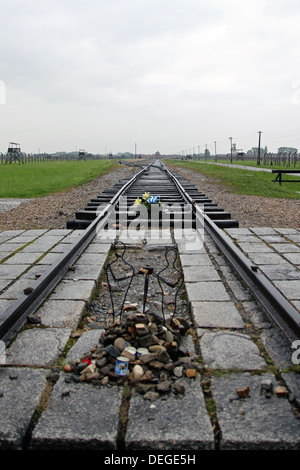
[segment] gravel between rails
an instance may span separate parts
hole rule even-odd
[[[24,202],[18,207],[0,214],[0,230],[59,229],[65,229],[67,220],[74,219],[76,210],[82,210],[90,200],[98,195],[105,189],[112,187],[116,182],[133,174],[139,168],[124,166],[93,180],[86,184],[68,191]],[[201,191],[226,210],[231,212],[231,216],[239,221],[240,227],[263,227],[300,228],[300,201],[285,199],[273,199],[261,197],[244,195],[236,195],[230,192],[227,188],[200,174],[186,169],[177,168],[176,171],[181,174]]]

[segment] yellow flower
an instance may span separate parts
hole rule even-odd
[[[150,193],[149,192],[145,192],[143,196],[141,197],[145,200],[147,200],[149,197]]]
[[[134,206],[138,206],[137,205],[141,204],[142,200],[139,198],[138,197],[134,203]]]

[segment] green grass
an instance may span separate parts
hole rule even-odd
[[[83,184],[114,169],[119,163],[109,160],[89,160],[85,161],[48,162],[29,163],[22,165],[17,164],[7,165],[0,165],[0,198],[35,198],[65,191],[69,189]]]
[[[167,160],[166,164],[171,166],[185,168],[195,171],[215,180],[216,182],[228,187],[229,190],[235,194],[240,194],[260,196],[274,198],[300,199],[300,178],[298,183],[282,183],[281,187],[278,183],[274,183],[275,175],[269,172],[260,172],[233,168],[216,165],[186,161]],[[296,180],[296,175],[290,176],[285,174],[284,179]]]

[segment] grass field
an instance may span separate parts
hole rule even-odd
[[[195,171],[215,180],[219,183],[228,187],[233,193],[238,194],[254,195],[272,198],[277,198],[300,199],[300,177],[299,179],[299,183],[282,183],[282,185],[273,182],[276,176],[269,172],[245,170],[216,165],[186,161],[182,161],[168,160],[166,163],[171,166],[177,166]],[[296,180],[296,175],[290,176],[285,174],[284,179]]]
[[[109,160],[89,160],[85,161],[48,162],[42,162],[19,165],[20,164],[4,165],[0,165],[0,198],[35,198],[65,191],[68,189],[81,185],[112,170],[118,166],[118,162]]]

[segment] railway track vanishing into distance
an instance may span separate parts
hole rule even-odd
[[[67,222],[67,228],[82,231],[76,240],[66,252],[61,255],[58,259],[34,284],[31,292],[20,296],[6,311],[0,320],[0,339],[7,343],[12,340],[25,323],[28,314],[35,312],[82,253],[96,235],[98,231],[106,228],[111,223],[117,224],[124,221],[129,225],[136,222],[137,213],[132,210],[134,201],[146,192],[159,196],[168,209],[167,218],[169,225],[174,228],[182,227],[183,222],[188,223],[190,228],[199,227],[210,236],[256,297],[291,342],[300,337],[299,313],[272,284],[259,269],[234,244],[223,229],[238,227],[238,221],[231,218],[231,214],[203,194],[183,177],[172,171],[159,159],[147,165],[137,164],[132,165],[140,168],[133,176],[104,191],[88,203],[85,210],[76,212],[75,219]],[[139,218],[139,223],[145,225],[149,228],[153,226],[153,221]],[[159,219],[155,220],[156,227],[162,227],[164,222],[162,210]]]

